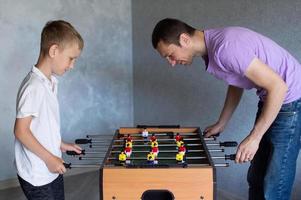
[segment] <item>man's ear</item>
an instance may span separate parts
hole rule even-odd
[[[49,53],[50,58],[56,57],[55,56],[58,52],[59,48],[58,50],[58,45],[56,44],[54,44],[50,46],[49,50],[48,54]]]
[[[190,43],[191,39],[190,35],[189,35],[186,33],[182,33],[181,35],[180,33],[179,42],[181,46],[188,46]]]

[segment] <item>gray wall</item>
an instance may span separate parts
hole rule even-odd
[[[159,54],[152,49],[151,42],[151,35],[153,28],[158,21],[166,17],[179,18],[200,29],[237,25],[247,27],[259,32],[273,39],[292,53],[301,62],[300,34],[301,2],[296,0],[286,1],[277,0],[269,1],[256,0],[252,1],[229,0],[214,0],[210,1],[200,0],[173,0],[169,1],[163,0],[132,0],[133,36],[134,95],[134,124],[179,124],[183,126],[199,126],[203,129],[215,121],[218,117],[223,104],[227,86],[222,82],[205,73],[204,64],[201,59],[196,59],[193,65],[185,67],[183,66],[169,67],[166,61],[160,58]],[[256,110],[257,98],[254,90],[245,92],[241,103],[225,131],[220,137],[220,141],[232,139],[240,142],[249,132],[252,127]],[[243,199],[247,199],[247,187],[246,176],[249,163],[240,165],[232,163],[229,168],[217,169],[217,180],[218,188]],[[295,200],[301,196],[301,191],[295,190],[301,187],[300,156],[293,196]],[[233,153],[236,149],[230,149],[225,153]]]
[[[40,33],[44,25],[48,20],[63,19],[72,23],[82,35],[85,41],[85,46],[81,56],[75,65],[75,69],[59,78],[59,98],[61,113],[62,136],[64,140],[71,141],[78,137],[82,137],[89,133],[100,134],[113,134],[115,129],[121,126],[129,126],[133,125],[132,62],[132,44],[131,1],[107,0],[91,0],[87,1],[75,0],[57,0],[47,1],[33,0],[29,1],[7,0],[0,0],[0,42],[1,46],[0,61],[0,142],[1,149],[0,154],[0,180],[3,180],[16,177],[13,165],[14,152],[13,145],[13,127],[15,116],[15,101],[18,88],[22,80],[37,60],[39,51]]]

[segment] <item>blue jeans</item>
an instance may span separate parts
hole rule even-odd
[[[28,200],[64,200],[64,188],[63,175],[59,175],[55,180],[48,184],[41,186],[34,186],[21,178],[21,177],[18,176],[19,181],[22,189],[25,195]]]
[[[264,135],[259,145],[259,148],[254,157],[249,168],[248,174],[249,192],[249,200],[289,200],[291,196],[291,192],[296,172],[296,163],[300,148],[301,122],[301,100],[296,100],[294,102],[282,105],[281,109],[275,120]],[[259,101],[256,119],[259,117],[264,103]]]

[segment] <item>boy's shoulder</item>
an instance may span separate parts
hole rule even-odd
[[[43,94],[45,90],[44,83],[43,85],[43,80],[34,73],[32,71],[30,72],[29,72],[22,82],[19,89],[19,92],[21,92],[21,94],[26,94],[34,92],[35,93],[37,92]]]

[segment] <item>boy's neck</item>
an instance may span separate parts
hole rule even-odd
[[[51,81],[52,70],[51,69],[51,62],[50,64],[49,59],[46,58],[48,57],[44,57],[40,56],[36,65],[35,65],[47,78]]]

